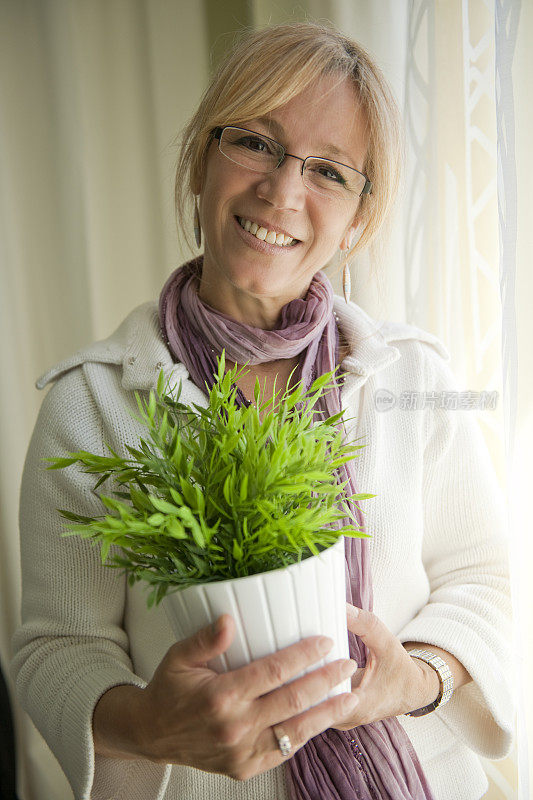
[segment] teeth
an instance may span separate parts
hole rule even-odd
[[[280,246],[287,246],[292,244],[294,240],[293,238],[285,234],[270,230],[260,226],[256,223],[244,218],[238,218],[240,224],[244,229],[252,234],[262,241]]]

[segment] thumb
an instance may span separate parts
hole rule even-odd
[[[223,614],[211,625],[204,627],[188,638],[176,643],[171,649],[173,662],[189,666],[205,666],[206,662],[227,650],[233,640],[235,633],[235,624],[233,618],[228,614]]]
[[[347,626],[350,631],[358,636],[364,643],[375,655],[379,657],[387,654],[390,649],[391,645],[396,639],[384,624],[373,612],[358,608],[346,602],[347,620]]]

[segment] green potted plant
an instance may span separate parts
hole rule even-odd
[[[226,369],[223,352],[206,407],[180,403],[181,386],[171,387],[161,371],[156,389],[143,398],[136,393],[139,417],[148,434],[135,449],[127,445],[125,458],[110,449],[108,457],[82,451],[47,459],[52,470],[79,464],[84,471],[99,476],[95,489],[106,483],[111,491],[99,494],[104,509],[101,517],[87,517],[65,510],[59,511],[71,524],[63,535],[79,535],[101,545],[102,563],[126,571],[130,585],[142,580],[149,585],[148,606],[163,602],[177,639],[185,638],[226,611],[236,620],[236,637],[227,652],[209,664],[218,672],[238,667],[312,634],[327,634],[336,642],[326,661],[348,656],[345,604],[344,536],[365,536],[354,524],[332,530],[331,523],[351,516],[343,485],[338,482],[336,468],[355,456],[363,445],[343,443],[338,423],[344,412],[317,422],[313,411],[320,396],[331,384],[334,372],[319,377],[305,394],[299,384],[262,398],[258,381],[249,407],[236,406],[236,382],[245,369]],[[349,681],[335,688],[332,693],[349,691]],[[374,496],[360,493],[350,498],[355,501]]]

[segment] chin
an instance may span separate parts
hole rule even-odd
[[[247,269],[243,269],[242,265],[230,272],[228,276],[230,281],[234,287],[251,294],[264,296],[267,295],[277,295],[287,292],[288,288],[281,274],[275,275],[275,266],[260,266],[256,263]]]

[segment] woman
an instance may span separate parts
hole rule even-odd
[[[21,496],[22,561],[24,576],[23,624],[14,638],[14,669],[20,698],[61,763],[78,797],[181,798],[366,798],[478,800],[487,784],[475,752],[496,759],[511,746],[512,714],[507,674],[508,587],[497,493],[478,432],[466,414],[440,408],[434,397],[453,386],[441,345],[430,335],[406,325],[375,324],[355,305],[336,298],[322,269],[339,249],[346,257],[371,241],[387,216],[397,184],[399,154],[397,112],[380,72],[357,44],[333,31],[306,23],[272,28],[249,35],[221,67],[185,133],[176,182],[178,219],[186,219],[186,197],[195,195],[194,233],[204,255],[174,272],[162,291],[158,308],[151,302],[135,310],[109,339],[91,346],[44,375],[38,386],[57,380],[44,402],[28,454]],[[291,376],[308,386],[314,376],[342,364],[343,378],[330,402],[348,410],[367,446],[347,477],[377,494],[364,513],[371,540],[346,540],[348,587],[347,620],[352,660],[335,662],[285,686],[286,682],[319,659],[332,643],[312,637],[242,669],[219,676],[202,665],[228,648],[235,631],[231,616],[176,645],[161,608],[146,610],[144,593],[101,565],[98,554],[82,540],[60,538],[59,506],[92,516],[99,512],[90,477],[75,469],[45,473],[41,457],[136,444],[140,430],[126,410],[134,407],[133,391],[151,389],[161,368],[183,382],[182,401],[206,404],[205,383],[212,383],[215,357],[224,348],[231,363],[250,364],[250,373],[239,381],[239,403],[250,400],[256,377],[269,390]],[[373,404],[380,391],[397,398],[405,390],[431,393],[434,407],[415,413],[401,407],[380,415]],[[352,674],[352,692],[321,702],[329,688]]]

